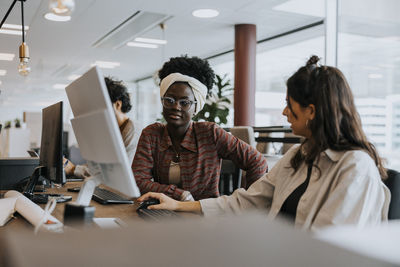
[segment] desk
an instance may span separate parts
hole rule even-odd
[[[95,213],[95,217],[100,218],[119,218],[125,222],[128,222],[132,220],[138,220],[143,221],[138,216],[136,212],[138,205],[135,200],[134,204],[113,204],[103,205],[93,200],[92,199],[90,205],[96,207]],[[19,229],[23,228],[32,230],[33,226],[20,215],[16,213],[15,218],[9,221],[4,227],[0,228],[0,232],[5,229]],[[75,201],[79,193],[74,192],[70,192],[66,190],[69,188],[82,186],[83,182],[70,182],[59,188],[49,188],[46,193],[59,193],[72,196],[72,201]],[[58,203],[52,215],[62,222],[64,213],[65,204],[70,202],[64,203]],[[190,213],[186,213],[181,215],[187,217],[196,216],[200,215]],[[113,189],[102,185],[101,187],[105,188],[116,193],[121,194]],[[44,204],[39,205],[44,209]]]

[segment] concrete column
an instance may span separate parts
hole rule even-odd
[[[234,126],[254,126],[255,122],[255,89],[256,79],[255,75],[256,61],[256,46],[257,42],[256,37],[256,25],[250,24],[239,24],[235,26],[235,74],[234,107]]]

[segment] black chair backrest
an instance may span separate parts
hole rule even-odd
[[[221,169],[219,185],[219,189],[220,195],[228,195],[232,194],[235,190],[241,187],[242,170],[238,167],[230,160],[222,160],[221,165]]]
[[[386,186],[388,187],[391,193],[391,199],[389,207],[389,211],[388,216],[389,220],[398,219],[400,219],[400,173],[394,170],[388,169],[387,171],[388,177],[385,181]]]

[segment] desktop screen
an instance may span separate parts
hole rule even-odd
[[[93,67],[79,78],[66,87],[66,91],[74,116],[71,122],[80,150],[82,157],[87,161],[90,173],[97,184],[101,183],[111,187],[121,192],[130,197],[138,197],[140,193],[135,181],[122,139],[111,102],[103,76],[97,67]],[[87,194],[81,204],[86,205],[90,199],[90,193],[84,193],[85,189],[86,181],[84,187],[80,192],[77,202],[79,202],[81,194]]]
[[[45,108],[42,111],[42,129],[40,153],[40,158],[39,165],[45,167],[41,173],[41,176],[57,184],[63,184],[66,182],[65,175],[63,168],[63,152],[62,147],[63,141],[63,102],[59,102],[55,104]]]

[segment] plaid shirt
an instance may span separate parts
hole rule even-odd
[[[137,184],[142,194],[149,192],[162,192],[176,199],[180,200],[183,191],[189,191],[195,199],[201,199],[220,196],[218,188],[220,173],[221,159],[229,159],[242,169],[246,171],[246,179],[249,185],[261,177],[267,170],[267,163],[265,158],[253,147],[231,135],[214,123],[206,122],[191,122],[187,131],[181,144],[180,161],[182,188],[179,188],[175,185],[169,183],[169,169],[171,161],[175,156],[171,141],[166,126],[159,123],[155,123],[146,127],[142,132],[138,145],[132,168]]]

